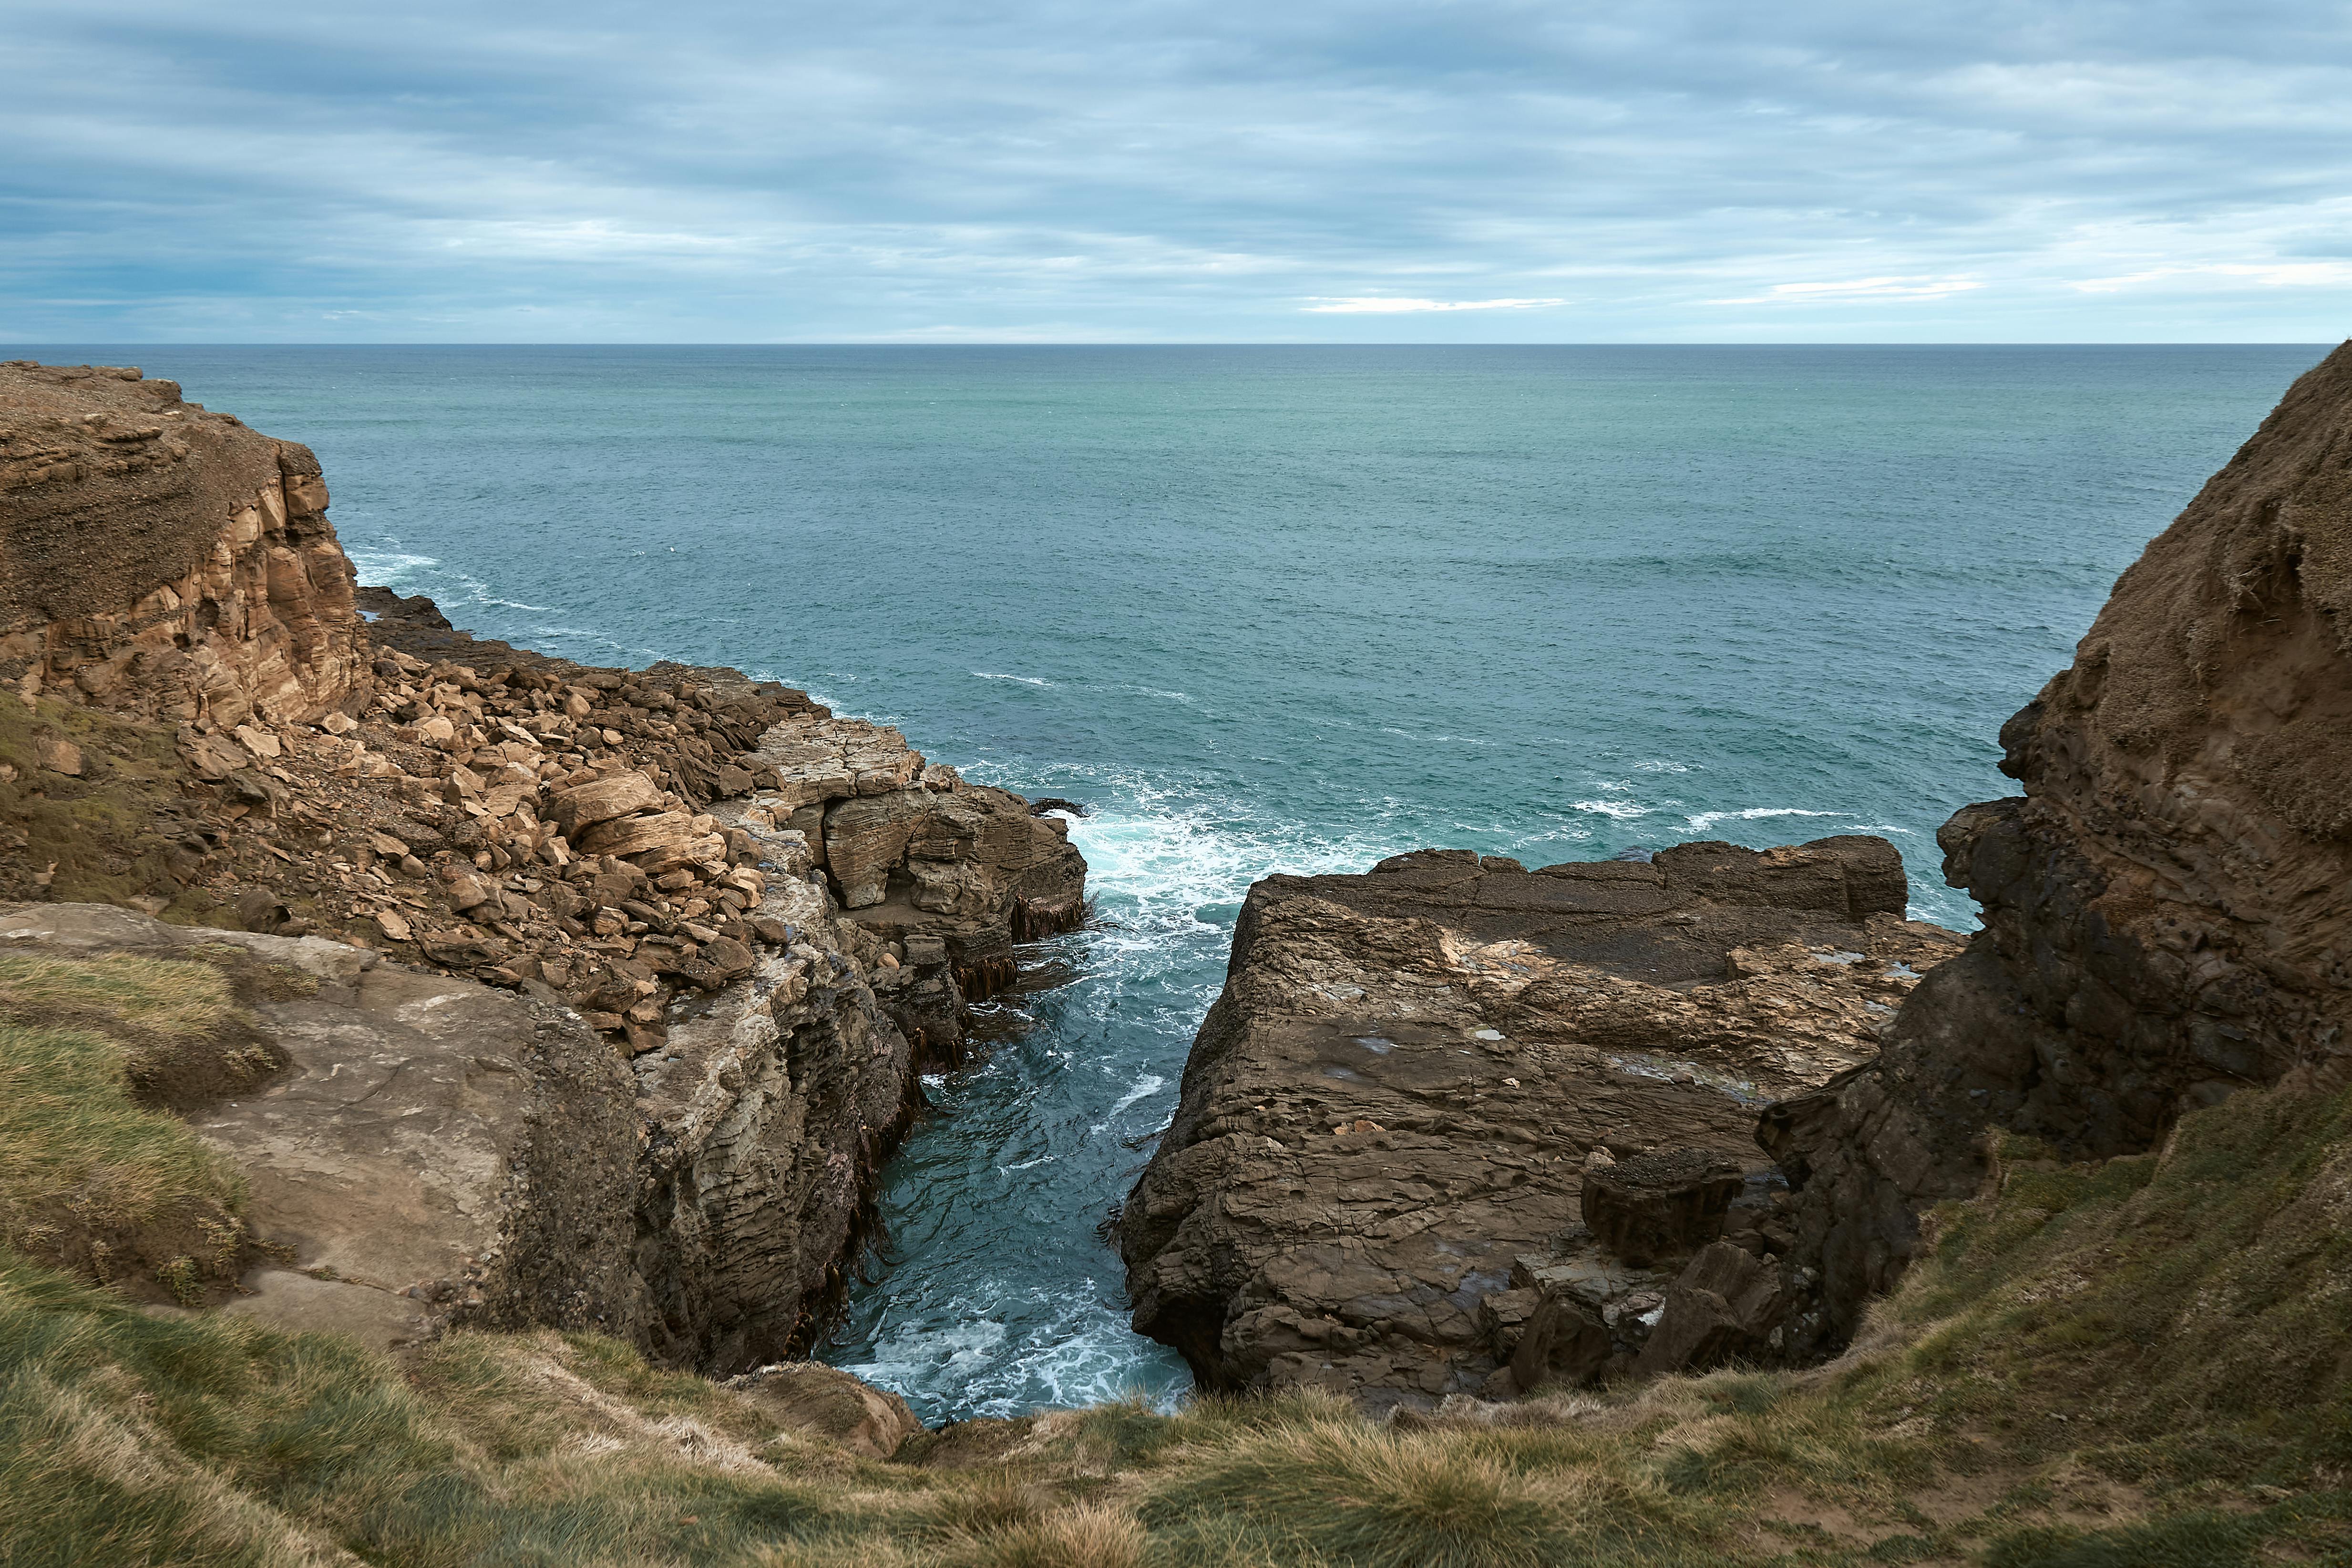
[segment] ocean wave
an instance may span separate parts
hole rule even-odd
[[[901,1318],[877,1337],[866,1359],[835,1364],[868,1382],[903,1393],[919,1417],[934,1424],[948,1415],[1011,1417],[1043,1409],[1078,1407],[1114,1400],[1139,1390],[1160,1409],[1173,1409],[1188,1381],[1165,1364],[1172,1354],[1140,1362],[1124,1314],[1108,1309],[1106,1283],[1089,1276],[1051,1293],[1004,1281],[978,1281],[983,1288],[942,1300]],[[1010,1307],[1045,1314],[1018,1335],[1000,1318]]]
[[[438,558],[396,551],[352,549],[346,551],[359,580],[364,583],[398,588],[413,574],[440,567]]]
[[[972,671],[971,674],[976,678],[1011,682],[1041,688],[1050,687],[1055,684],[1045,679],[1001,673]]]
[[[1615,820],[1628,820],[1648,815],[1652,808],[1631,800],[1588,800],[1572,802],[1570,809],[1606,816]]]
[[[1112,1121],[1132,1105],[1159,1092],[1167,1087],[1168,1080],[1162,1075],[1145,1073],[1132,1089],[1112,1105],[1102,1121],[1092,1124],[1090,1132],[1098,1134],[1108,1130]]]
[[[1785,817],[1825,818],[1845,815],[1840,812],[1794,808],[1758,808],[1698,812],[1686,816],[1685,822],[1694,831],[1706,831],[1724,821],[1754,821]]]

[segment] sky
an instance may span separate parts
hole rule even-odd
[[[0,342],[2335,341],[2352,330],[2352,5],[1782,1],[1335,4],[1326,0],[858,0],[853,4],[337,4],[331,0],[0,0]]]

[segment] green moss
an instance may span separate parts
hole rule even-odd
[[[171,870],[184,773],[169,727],[47,697],[31,708],[11,696],[0,696],[0,763],[14,770],[14,779],[0,779],[0,896],[32,899],[44,894],[30,879],[55,869],[45,895],[55,900],[124,904],[133,896],[159,896],[172,901],[165,916],[196,921],[210,911],[210,900],[182,889]],[[44,737],[65,738],[82,748],[84,772],[77,779],[39,768],[36,743]]]

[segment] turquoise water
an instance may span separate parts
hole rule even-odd
[[[1181,1389],[1181,1364],[1125,1331],[1118,1262],[1096,1234],[1171,1112],[1189,1039],[1221,981],[1231,920],[1250,881],[1273,870],[1349,870],[1419,844],[1461,845],[1539,863],[1706,836],[1766,845],[1853,830],[1884,832],[1906,851],[1919,915],[1968,925],[1968,904],[1937,880],[1933,830],[1958,804],[2002,793],[1995,731],[2067,658],[2115,577],[2324,349],[74,349],[8,352],[139,364],[267,431],[312,444],[327,467],[338,527],[366,578],[435,596],[460,626],[596,662],[719,661],[807,687],[842,710],[902,724],[919,748],[991,783],[1076,798],[1101,919],[1053,946],[1078,978],[1021,1002],[1035,1027],[982,1065],[931,1086],[940,1111],[891,1168],[883,1215],[893,1240],[825,1356],[905,1392],[928,1420]]]

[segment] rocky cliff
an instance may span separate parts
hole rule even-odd
[[[1938,1201],[1972,1196],[1986,1179],[1988,1132],[2028,1134],[2074,1160],[2147,1150],[2186,1113],[2260,1083],[2333,1084],[2344,1075],[2352,1011],[2352,344],[2300,379],[2258,431],[2121,579],[2066,669],[2001,729],[2005,768],[2025,795],[1964,809],[1940,831],[1947,879],[1982,903],[1985,928],[1908,998],[1877,1061],[1768,1114],[1762,1135],[1797,1189],[1794,1280],[1811,1298],[1801,1320],[1802,1346],[1826,1350],[1852,1335],[1865,1301],[1890,1286],[1922,1247],[1919,1214]]]
[[[1788,1241],[1769,1170],[1752,1140],[1759,1105],[1812,1087],[1874,1053],[1879,1027],[1923,971],[1956,948],[1952,935],[1906,920],[1901,860],[1883,840],[1842,837],[1759,852],[1720,842],[1682,845],[1645,861],[1566,863],[1536,871],[1462,852],[1425,852],[1385,862],[1365,876],[1272,877],[1252,888],[1237,925],[1228,980],[1188,1059],[1179,1112],[1124,1207],[1118,1228],[1138,1330],[1178,1347],[1210,1389],[1330,1387],[1374,1409],[1428,1406],[1454,1393],[1497,1393],[1632,1366],[1662,1334],[1678,1365],[1769,1349],[1779,1295],[1747,1303],[1727,1333],[1693,1291],[1745,1292]],[[1667,1300],[1690,1274],[1684,1311]]]
[[[183,401],[175,382],[144,380],[135,368],[49,367],[14,361],[0,365],[0,674],[29,695],[48,688],[77,699],[178,722],[308,721],[364,692],[368,676],[349,567],[324,517],[328,496],[309,449],[258,434],[233,418]]]
[[[806,1349],[858,1248],[876,1176],[919,1103],[918,1071],[963,1053],[969,999],[1011,980],[1014,942],[1071,927],[1084,914],[1084,864],[1058,821],[915,753],[896,730],[836,717],[802,693],[720,668],[598,669],[470,637],[425,601],[353,588],[314,460],[129,371],[14,364],[0,368],[0,665],[17,691],[0,706],[0,899],[112,903],[135,912],[96,920],[125,952],[162,951],[182,928],[219,927],[345,956],[348,1029],[285,1022],[283,1051],[320,1060],[270,1092],[242,1159],[260,1168],[339,1173],[278,1217],[303,1268],[247,1287],[283,1301],[382,1303],[322,1283],[362,1278],[405,1296],[393,1317],[607,1327],[664,1359],[731,1372]],[[471,1056],[413,1020],[439,1008],[509,1043]],[[383,1206],[436,1218],[411,1258],[366,1216]],[[382,1169],[383,1129],[441,1127],[442,1170],[397,1137]],[[352,1111],[344,1083],[404,1107],[402,1123]],[[73,945],[36,910],[16,916],[22,943]],[[305,1227],[356,1226],[346,1244],[311,1246]],[[500,1240],[502,1215],[552,1228]]]

